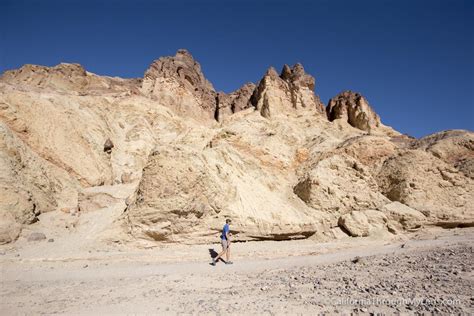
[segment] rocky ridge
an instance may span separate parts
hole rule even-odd
[[[40,225],[42,214],[54,212],[78,218],[73,231],[93,229],[80,218],[104,218],[104,225],[95,225],[92,232],[96,240],[133,242],[143,245],[165,242],[201,243],[214,239],[225,217],[233,218],[233,232],[238,240],[252,240],[306,238],[336,238],[341,234],[356,236],[388,236],[430,225],[472,226],[474,221],[474,162],[474,134],[469,131],[445,131],[416,140],[403,135],[384,125],[366,99],[358,93],[346,91],[331,99],[325,109],[315,91],[315,79],[306,73],[302,65],[284,66],[280,74],[271,67],[257,84],[249,83],[229,94],[217,92],[205,77],[200,66],[186,50],[179,50],[174,57],[163,57],[153,62],[142,79],[110,78],[89,73],[78,64],[62,64],[52,67],[26,65],[18,70],[4,72],[0,81],[0,244],[23,238],[22,228]]]

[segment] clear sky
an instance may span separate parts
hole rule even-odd
[[[187,48],[201,64],[204,73],[217,90],[229,92],[249,81],[257,82],[269,66],[275,66],[279,71],[284,64],[301,62],[309,73],[316,77],[316,93],[320,95],[324,103],[343,90],[354,90],[363,94],[381,117],[383,122],[402,132],[418,137],[440,130],[460,128],[474,130],[474,1],[468,0],[373,0],[343,1],[339,0],[287,1],[254,0],[178,1],[75,1],[71,0],[47,1],[0,0],[0,71],[17,68],[26,63],[52,66],[61,62],[78,62],[89,71],[103,75],[126,77],[141,77],[150,63],[160,56],[173,55],[178,48]]]

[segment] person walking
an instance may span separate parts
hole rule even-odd
[[[215,258],[212,259],[212,261],[211,265],[215,266],[217,262],[224,254],[226,255],[226,259],[225,264],[233,264],[233,263],[230,259],[230,242],[231,244],[230,236],[231,238],[230,228],[231,220],[226,218],[226,222],[222,230],[221,236],[220,236],[222,248],[222,252],[218,254]]]

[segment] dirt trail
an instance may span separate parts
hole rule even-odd
[[[359,239],[360,247],[350,241],[323,243],[308,241],[238,243],[233,245],[234,265],[218,264],[215,268],[209,265],[209,246],[178,246],[172,251],[169,247],[147,251],[99,253],[80,253],[74,258],[63,258],[59,256],[40,256],[27,249],[19,256],[13,250],[0,257],[1,269],[0,314],[45,313],[83,313],[87,314],[108,313],[224,313],[277,314],[292,313],[311,314],[317,312],[361,312],[374,311],[397,312],[432,311],[473,313],[473,295],[474,277],[470,267],[473,261],[472,245],[474,228],[439,231],[412,236],[413,240],[392,242]],[[396,300],[373,305],[343,304],[355,299],[382,299]],[[351,263],[356,256],[362,258],[356,263]]]

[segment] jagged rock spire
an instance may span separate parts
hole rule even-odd
[[[285,64],[282,70],[280,77],[284,80],[292,84],[296,87],[307,87],[308,89],[313,91],[315,87],[315,78],[305,72],[304,68],[301,63],[297,63],[291,68]]]
[[[142,86],[142,92],[156,99],[162,104],[188,116],[199,118],[220,120],[229,115],[252,106],[259,110],[263,116],[268,117],[279,112],[284,112],[290,109],[303,110],[301,109],[314,110],[320,113],[324,113],[324,108],[318,96],[314,94],[315,78],[306,73],[303,66],[298,63],[291,67],[285,64],[280,75],[274,68],[270,67],[258,85],[248,84],[229,94],[215,91],[212,85],[204,76],[199,65],[188,51],[181,49],[172,57],[162,57],[152,63],[145,74]]]
[[[199,119],[213,119],[216,106],[216,93],[211,83],[205,78],[200,65],[186,49],[179,49],[175,56],[162,57],[152,63],[145,73],[142,88],[142,92],[155,98],[164,105],[174,109],[179,113]]]
[[[171,78],[178,79],[180,83],[194,87],[201,91],[214,91],[212,84],[207,80],[202,72],[200,65],[186,49],[179,49],[173,57],[169,56],[160,58],[152,63],[145,73],[144,80],[153,80],[161,77],[164,78]]]
[[[162,57],[152,63],[145,73],[142,87],[142,91],[146,94],[158,99],[162,104],[170,107],[182,114],[199,119],[210,119],[221,120],[227,116],[252,106],[249,100],[255,88],[254,83],[248,83],[232,93],[227,94],[223,92],[217,93],[212,85],[205,77],[202,71],[199,63],[195,61],[191,54],[187,50],[179,49],[174,57]],[[177,91],[172,99],[170,91]]]
[[[289,109],[313,109],[320,113],[324,113],[324,107],[318,96],[314,94],[315,80],[312,76],[306,73],[302,65],[298,63],[291,67],[284,65],[280,75],[277,72],[272,66],[268,69],[265,75],[259,83],[251,99],[252,104],[259,110],[264,117],[268,117],[280,111],[286,111]]]
[[[380,126],[381,122],[379,117],[370,106],[366,99],[360,93],[349,91],[345,91],[330,100],[326,109],[328,120],[333,121],[337,119],[341,119],[347,121],[352,126],[365,131],[369,131]]]

